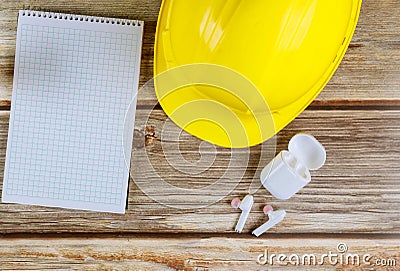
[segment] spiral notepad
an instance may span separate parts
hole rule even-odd
[[[138,86],[142,42],[143,22],[139,21],[32,11],[19,11],[12,102],[2,196],[3,202],[8,202],[108,212],[124,213],[125,209],[129,174],[130,156],[132,144],[123,144],[123,134],[133,135],[133,125],[124,126],[125,117],[134,120],[134,110],[128,110],[130,103],[135,102]],[[131,137],[125,142],[133,142]]]

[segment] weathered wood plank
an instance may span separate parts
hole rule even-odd
[[[400,24],[398,19],[400,12],[400,5],[398,1],[384,1],[364,0],[358,25],[356,31],[349,48],[338,70],[326,88],[321,94],[318,99],[325,102],[337,100],[339,104],[348,101],[351,103],[361,100],[374,104],[380,103],[375,100],[383,100],[389,103],[400,99],[400,38],[398,34],[400,30]]]
[[[308,132],[314,135],[323,143],[327,150],[327,164],[321,169],[314,173],[312,182],[289,201],[277,201],[265,190],[259,190],[256,194],[254,208],[245,228],[247,233],[267,219],[262,213],[263,204],[270,203],[277,209],[285,209],[288,213],[287,218],[270,232],[289,233],[400,233],[400,220],[398,211],[400,207],[400,173],[398,163],[400,156],[400,111],[363,111],[351,110],[343,111],[307,110],[277,136],[277,150],[287,149],[288,140],[297,132]],[[259,147],[251,148],[251,155],[248,165],[240,163],[230,168],[231,177],[222,177],[216,189],[205,189],[205,194],[180,194],[170,189],[160,189],[155,179],[150,177],[130,182],[129,205],[126,215],[101,214],[97,213],[11,204],[0,204],[0,232],[6,233],[21,232],[177,232],[228,233],[233,231],[239,212],[230,208],[230,201],[233,197],[245,195],[254,176],[258,163]],[[174,186],[186,188],[207,187],[226,172],[230,157],[230,149],[217,148],[217,158],[211,167],[201,174],[190,176],[171,167],[167,162],[160,143],[160,132],[166,116],[161,110],[155,110],[146,130],[142,118],[146,113],[143,108],[137,112],[136,136],[134,157],[142,150],[145,142],[150,161],[163,178]],[[223,191],[227,186],[239,183],[232,193],[216,203],[204,208],[192,210],[174,209],[156,202],[149,198],[136,186],[148,182],[150,191],[153,195],[163,197],[164,201],[170,204],[181,204],[187,207],[193,207],[200,202],[205,202],[216,196],[224,196]],[[198,147],[201,141],[183,132],[179,139],[181,152],[189,161],[193,155],[199,157]],[[9,112],[0,112],[0,176],[3,171]],[[164,146],[167,153],[173,157],[178,157],[179,153],[170,142]],[[145,173],[150,172],[140,158],[137,166]],[[198,170],[193,164],[188,170]],[[238,177],[244,170],[244,175],[242,179]],[[175,132],[169,128],[168,134]]]
[[[103,16],[137,19],[148,21],[156,21],[158,14],[161,0],[125,0],[121,1],[107,0],[88,0],[84,1],[74,0],[22,0],[18,1],[10,0],[2,0],[1,5],[1,10],[3,14],[1,18],[2,24],[5,24],[9,26],[14,26],[14,31],[16,26],[16,18],[15,16],[18,10],[23,9],[42,10],[56,12],[61,12],[99,16],[105,13],[107,13]]]
[[[20,239],[0,239],[0,265],[3,270],[68,270],[72,269],[77,270],[261,270],[268,270],[273,267],[273,270],[395,270],[400,270],[399,239],[360,239],[346,238],[340,239],[302,238],[288,238],[280,239],[267,237],[262,239],[251,238],[247,239],[223,238],[142,238],[133,237],[129,238],[88,238],[82,239],[70,238]],[[282,254],[289,258],[293,254],[299,256],[299,265],[294,265],[296,261],[296,256],[292,256],[292,265],[287,258],[281,265],[275,257],[273,265],[269,263],[263,264],[258,263],[259,254],[265,254],[266,249],[270,254]],[[322,254],[329,253],[343,255],[343,260],[340,264],[340,257],[332,259],[332,264],[328,258],[321,260]],[[348,251],[344,253],[338,253],[337,247],[340,242],[347,245]],[[302,257],[307,254],[313,254],[316,258],[316,263],[309,264],[307,259]],[[377,266],[378,260],[380,265],[385,262],[387,266],[381,266]],[[363,258],[368,254],[366,259],[365,264]]]
[[[400,35],[400,24],[398,19],[400,12],[400,6],[397,0],[364,0],[359,24],[349,49],[339,69],[326,88],[316,100],[314,104],[348,105],[359,104],[380,105],[384,104],[393,105],[400,105]],[[11,97],[15,43],[16,23],[17,10],[23,7],[27,8],[92,15],[142,19],[146,21],[140,82],[142,84],[151,79],[153,75],[153,49],[154,35],[160,0],[134,1],[127,0],[115,2],[108,0],[97,0],[83,1],[76,0],[64,1],[17,1],[7,0],[0,3],[0,76],[0,106],[9,106]],[[139,101],[139,103],[148,103],[154,98],[149,96]]]

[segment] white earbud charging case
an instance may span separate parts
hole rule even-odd
[[[312,136],[307,134],[296,134],[290,141],[288,147],[288,151],[282,151],[261,171],[260,179],[262,184],[272,195],[278,199],[285,200],[290,198],[311,181],[310,170],[316,170],[324,165],[326,158],[326,151],[320,142]]]

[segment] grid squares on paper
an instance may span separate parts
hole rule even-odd
[[[124,203],[124,185],[128,180],[129,173],[125,165],[122,142],[123,127],[126,111],[134,95],[134,75],[137,71],[137,60],[140,41],[135,33],[122,33],[49,26],[24,24],[20,26],[19,46],[18,67],[14,84],[14,93],[12,106],[13,122],[10,127],[13,136],[9,140],[7,155],[7,175],[4,179],[7,183],[6,195],[15,195],[34,198],[119,205]]]

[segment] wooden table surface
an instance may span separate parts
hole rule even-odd
[[[244,173],[240,183],[230,194],[210,206],[198,209],[175,209],[159,203],[146,196],[131,179],[127,213],[120,215],[11,204],[0,204],[0,269],[74,269],[97,270],[101,269],[126,270],[253,270],[270,268],[257,264],[257,257],[267,249],[272,253],[325,253],[336,250],[338,243],[346,243],[351,253],[368,253],[377,258],[397,260],[397,266],[389,268],[364,266],[365,270],[400,270],[400,23],[400,0],[364,0],[357,30],[342,63],[329,84],[308,109],[277,135],[277,151],[285,149],[290,138],[298,132],[309,132],[319,139],[327,149],[327,163],[323,168],[314,173],[312,182],[288,201],[277,201],[264,189],[256,193],[253,210],[242,234],[235,233],[233,229],[240,213],[230,207],[230,201],[233,197],[245,195],[255,175],[260,148],[252,148],[249,164],[230,168],[232,175]],[[0,8],[0,176],[3,176],[12,85],[17,21],[17,11],[22,8],[110,17],[118,17],[145,20],[145,27],[140,81],[142,85],[152,78],[153,45],[160,0],[58,0],[1,0]],[[154,167],[166,177],[171,184],[181,187],[206,187],[209,183],[223,175],[229,162],[230,150],[217,147],[217,159],[207,171],[189,178],[182,173],[172,169],[165,160],[159,138],[166,116],[160,107],[156,107],[152,115],[154,120],[150,126],[139,121],[136,125],[135,137],[140,139],[133,153],[146,150]],[[287,219],[260,238],[251,237],[251,231],[266,220],[261,208],[267,203],[287,211]],[[183,203],[190,207],[203,200],[199,195],[183,196],[169,191],[157,190],[156,186],[152,192],[172,203]],[[199,155],[199,141],[183,132],[178,143],[186,157]],[[138,102],[138,116],[142,115],[154,101],[153,94],[142,92]],[[337,264],[314,267],[320,270],[353,270],[351,266]],[[240,180],[221,178],[221,187]],[[277,270],[294,270],[290,267],[277,266]],[[307,265],[295,269],[308,270]],[[213,195],[215,189],[207,193]]]

